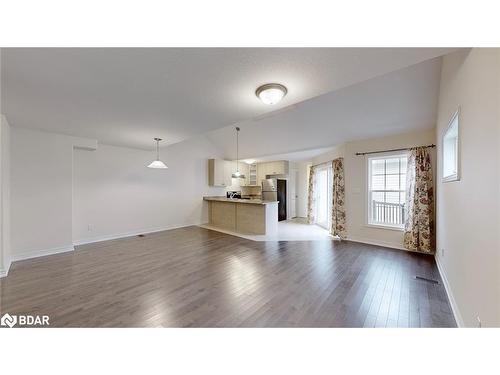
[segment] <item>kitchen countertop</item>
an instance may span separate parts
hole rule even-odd
[[[227,198],[223,196],[206,196],[208,197],[203,197],[204,200],[209,201],[229,202],[232,203],[254,204],[261,205],[274,204],[278,204],[278,201],[273,201],[258,199],[245,199],[231,198]]]

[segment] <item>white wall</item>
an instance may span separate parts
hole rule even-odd
[[[161,156],[170,168],[165,171],[145,168],[155,156],[153,152],[102,145],[97,146],[95,141],[87,139],[12,127],[11,132],[11,153],[12,261],[64,251],[72,250],[74,244],[185,225],[207,222],[207,209],[202,200],[203,195],[224,195],[224,189],[208,187],[208,158],[218,156],[212,144],[202,137],[179,143],[161,150]]]
[[[346,198],[345,196],[346,212],[346,221],[347,237],[352,240],[403,249],[403,231],[371,227],[367,226],[367,170],[366,166],[367,160],[365,156],[356,156],[355,152],[362,152],[419,146],[435,143],[435,129],[429,130],[402,134],[388,137],[364,140],[343,144],[331,151],[313,159],[313,166],[340,157],[344,157]],[[435,150],[431,149],[431,157],[432,165],[435,175]]]
[[[0,267],[4,273],[7,273],[10,267],[11,259],[11,233],[10,204],[10,126],[5,117],[0,114],[0,185],[1,195],[0,200],[1,222],[1,233],[0,238],[1,238]]]
[[[3,237],[0,232],[0,277],[1,277],[5,276],[6,272],[6,267],[3,265],[7,262],[4,261],[4,251],[3,247],[1,244],[2,240],[3,242]],[[2,108],[2,99],[1,101],[2,95],[2,73],[1,75],[2,67],[2,63],[1,65],[2,59],[2,50],[0,47],[0,128],[1,130],[1,125],[3,121]],[[1,162],[3,158],[2,159],[0,155],[0,187],[2,183],[1,174]],[[0,228],[1,228],[3,224],[3,220],[0,214]],[[0,154],[3,149],[4,148],[0,148]]]
[[[447,281],[447,286],[459,323],[471,327],[478,326],[477,315],[481,320],[483,326],[500,326],[500,215],[500,154],[500,123],[499,119],[500,103],[500,49],[473,49],[469,52],[456,52],[443,58],[437,129],[438,146],[438,176],[441,176],[442,161],[441,152],[441,138],[453,113],[461,106],[460,122],[461,172],[461,181],[444,183],[439,180],[437,192],[437,246],[439,250],[436,258]]]
[[[166,170],[157,170],[146,168],[154,157],[154,153],[134,149],[104,145],[99,145],[96,151],[74,150],[74,206],[73,239],[75,244],[128,235],[208,222],[207,205],[202,200],[203,195],[225,195],[225,189],[208,187],[208,159],[218,157],[217,153],[212,144],[202,136],[161,149],[161,159],[170,167]]]
[[[308,193],[308,182],[309,174],[310,162],[297,162],[296,164],[298,172],[297,175],[297,180],[296,184],[297,188],[296,192],[297,194],[296,209],[297,217],[301,217],[303,218],[307,217]]]
[[[13,260],[25,258],[40,254],[72,249],[71,223],[72,211],[72,153],[74,141],[73,137],[12,127],[11,132],[11,198],[12,254]]]
[[[0,277],[6,276],[8,272],[11,263],[10,248],[10,126],[6,118],[2,113],[2,79],[2,51],[0,48]]]

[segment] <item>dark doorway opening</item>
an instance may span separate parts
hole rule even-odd
[[[277,182],[277,200],[279,201],[278,206],[278,221],[282,221],[287,219],[286,199],[287,195],[287,186],[286,182],[288,181],[282,179],[278,179]]]

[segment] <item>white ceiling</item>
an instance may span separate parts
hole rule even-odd
[[[284,160],[287,155],[297,160],[306,160],[318,155],[323,148],[355,140],[379,137],[423,129],[429,129],[435,127],[440,78],[441,58],[436,58],[311,99],[290,107],[290,108],[257,120],[249,120],[238,123],[240,130],[239,155],[241,159],[251,158],[256,159],[263,155],[277,154]],[[208,138],[224,153],[226,158],[232,159],[236,158],[234,125],[207,133]]]
[[[24,49],[2,49],[2,108],[13,126],[39,129],[95,139],[102,143],[149,149],[153,146],[152,138],[159,135],[170,144],[206,132],[260,116],[266,113],[336,90],[451,52],[451,49],[309,48],[305,49],[275,48],[244,49],[240,48],[173,48],[81,49],[28,48]],[[427,114],[418,112],[422,105],[417,104],[415,109],[407,108],[409,103],[400,98],[393,106],[395,113],[386,110],[387,119],[376,118],[377,122],[364,104],[367,99],[389,106],[385,99],[372,92],[362,94],[359,106],[350,94],[352,89],[348,88],[336,94],[319,97],[316,105],[304,104],[306,110],[288,111],[280,121],[291,122],[293,130],[297,125],[311,127],[314,122],[327,123],[339,132],[352,125],[369,126],[358,122],[363,119],[370,120],[370,126],[382,129],[404,129],[405,124],[395,123],[401,120],[402,104],[414,122],[429,120]],[[286,85],[290,91],[279,106],[266,106],[255,97],[254,92],[259,85],[270,82],[278,82]],[[257,152],[245,151],[252,156],[282,151],[287,147],[268,148],[274,147],[273,142],[264,142]],[[319,107],[343,108],[344,115],[326,119],[332,111],[320,111],[320,117],[316,119]],[[317,143],[332,144],[340,138],[335,136],[312,142],[309,136],[301,149]],[[344,120],[348,111],[354,112],[357,122],[339,125],[338,121]],[[274,120],[267,119],[255,125],[261,135]],[[302,133],[295,131],[283,134],[278,125],[272,135],[281,138]],[[426,95],[421,83],[415,82],[420,89],[414,96]],[[429,102],[428,98],[418,97],[422,104]],[[432,97],[434,90],[425,78]],[[413,95],[402,92],[404,99]],[[387,87],[383,94],[392,94]],[[358,135],[349,130],[348,135]],[[329,104],[332,99],[338,104]],[[292,149],[300,146],[291,144]],[[414,87],[404,86],[412,91]]]
[[[250,164],[256,162],[274,161],[279,160],[286,160],[294,162],[303,161],[310,161],[314,158],[327,152],[332,151],[335,147],[327,147],[290,152],[279,154],[275,154],[263,155],[253,158],[248,158],[241,160]]]

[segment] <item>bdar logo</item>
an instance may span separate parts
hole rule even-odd
[[[7,326],[11,328],[15,326],[17,322],[17,316],[11,316],[11,315],[7,313],[5,314],[4,314],[0,320],[0,325],[3,326]]]

